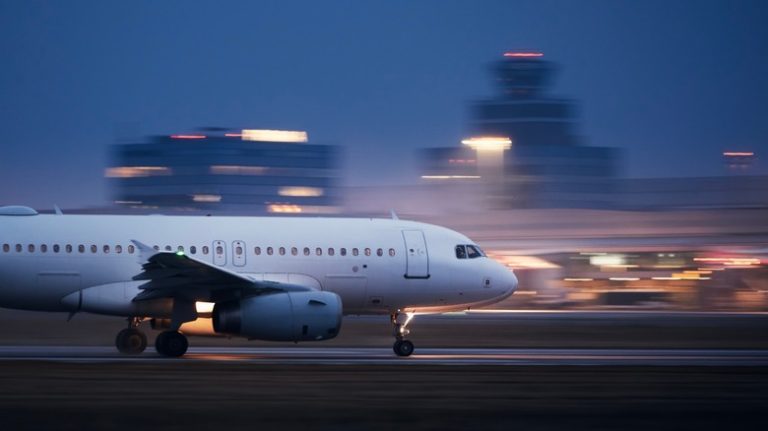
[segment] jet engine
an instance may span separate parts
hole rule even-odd
[[[242,336],[252,339],[275,341],[310,341],[331,339],[337,335],[341,326],[342,308],[341,298],[333,292],[310,291],[302,292],[275,293],[249,297],[241,300],[217,303],[212,312],[214,332]]]

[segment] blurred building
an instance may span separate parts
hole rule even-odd
[[[476,182],[485,184],[484,192],[489,196],[491,208],[610,208],[616,205],[619,154],[616,148],[587,146],[576,132],[576,107],[572,101],[548,95],[556,68],[554,64],[544,60],[541,53],[523,52],[510,52],[493,64],[492,69],[497,83],[498,93],[495,97],[473,103],[471,107],[470,129],[473,137],[464,141],[464,146],[425,149],[422,154],[424,181]]]
[[[112,164],[105,172],[113,187],[114,203],[124,209],[174,211],[193,211],[235,214],[291,213],[336,213],[340,198],[337,186],[339,151],[336,146],[308,144],[307,132],[271,130],[246,130],[231,132],[220,129],[210,129],[203,133],[148,137],[144,142],[115,145],[112,154]]]

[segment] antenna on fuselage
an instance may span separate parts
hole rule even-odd
[[[54,204],[54,210],[56,215],[63,215],[63,212],[58,205]]]
[[[390,209],[390,212],[392,220],[399,220],[399,218],[396,213],[394,209]]]

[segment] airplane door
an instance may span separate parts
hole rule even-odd
[[[226,249],[226,245],[224,241],[217,240],[213,242],[213,248],[214,264],[221,266],[225,266],[227,262]]]
[[[405,278],[429,278],[428,252],[423,232],[419,230],[403,230],[403,235],[405,243],[407,260]]]
[[[240,267],[245,266],[246,262],[246,255],[245,251],[246,249],[244,241],[233,241],[232,245],[233,265]]]

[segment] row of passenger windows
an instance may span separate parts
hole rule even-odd
[[[78,253],[86,253],[86,245],[81,244],[74,246],[68,243],[62,247],[58,244],[53,244],[50,249],[54,253],[62,252],[71,253],[76,249]],[[105,244],[101,249],[104,254],[114,253],[119,254],[126,252],[130,254],[136,253],[134,245],[129,245],[125,248],[121,245],[110,246]],[[42,244],[38,247],[34,244],[27,244],[27,251],[32,254],[38,250],[42,253],[47,253],[49,248],[48,244]],[[276,250],[279,255],[286,255],[288,250],[284,247],[265,247],[266,255],[274,255]],[[234,251],[237,256],[241,256],[245,253],[244,246],[234,246]],[[348,252],[353,256],[359,256],[362,250],[358,248],[352,248]],[[304,247],[300,252],[305,256],[312,255],[311,247]],[[199,248],[203,255],[207,255],[211,252],[209,246],[203,246]],[[372,256],[374,250],[370,248],[364,248],[361,253],[367,256]],[[87,247],[91,253],[97,253],[100,248],[96,245],[91,245]],[[290,247],[290,254],[294,256],[299,255],[299,247]],[[21,244],[15,244],[13,248],[18,253],[22,252],[25,247]],[[347,256],[348,248],[339,248],[337,253],[341,256]],[[218,245],[215,250],[216,254],[220,255],[224,254],[224,246]],[[322,256],[324,252],[323,248],[318,247],[313,250],[315,255]],[[331,247],[326,250],[327,255],[332,256],[337,254],[335,248]],[[3,252],[7,253],[11,251],[11,245],[6,243],[2,246]],[[385,250],[378,247],[375,251],[376,256],[384,256]],[[262,255],[262,248],[258,246],[254,248],[254,255]],[[198,248],[192,245],[189,249],[191,255],[197,254]],[[388,248],[388,255],[394,257],[396,253],[395,248]],[[185,252],[184,246],[177,246],[176,251]],[[164,251],[174,251],[171,246],[165,245]],[[160,250],[160,246],[154,246],[154,250]]]
[[[304,256],[308,256],[312,254],[312,250],[308,247],[304,247],[301,251]],[[349,251],[352,256],[360,256],[361,250],[357,248],[353,248]],[[278,255],[286,255],[288,250],[284,247],[280,247],[276,249]],[[366,256],[371,256],[374,251],[370,248],[363,248],[362,253]],[[290,247],[290,255],[297,256],[299,253],[299,248],[295,247]],[[337,253],[341,256],[347,256],[348,252],[348,248],[340,248]],[[314,249],[314,254],[318,256],[323,255],[323,248],[318,247]],[[336,249],[332,247],[327,249],[327,255],[332,256],[336,255]],[[267,255],[271,255],[275,254],[275,249],[272,247],[267,247],[265,251]],[[385,251],[381,248],[375,249],[375,254],[380,257],[384,255]],[[254,249],[254,255],[262,255],[262,248],[257,246]],[[394,248],[390,248],[388,251],[388,256],[395,256],[396,252]],[[239,246],[234,252],[239,255],[242,254],[242,251]]]
[[[76,247],[77,252],[82,253],[86,253],[86,245],[81,244],[76,245],[67,244],[63,246],[54,243],[50,248],[53,253],[61,253],[59,252],[73,253]],[[114,250],[115,253],[120,254],[125,250],[128,254],[132,254],[136,251],[134,245],[129,245],[125,248],[121,245],[115,245],[113,248],[108,245],[104,245],[102,249],[103,253],[107,254]],[[38,250],[42,253],[48,253],[50,247],[46,244],[41,244],[38,249],[35,244],[27,244],[27,251],[30,253],[34,253]],[[21,244],[14,244],[14,250],[19,253],[24,250],[24,246]],[[97,245],[91,245],[87,247],[91,253],[97,253],[99,249]],[[11,251],[11,245],[7,244],[3,244],[2,251],[7,253]]]

